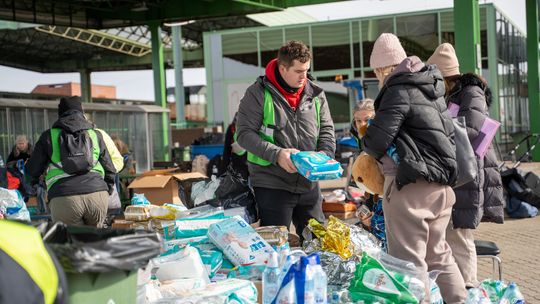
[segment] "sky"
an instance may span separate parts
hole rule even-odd
[[[321,21],[353,18],[367,16],[398,13],[406,11],[418,11],[453,6],[453,0],[358,0],[299,7],[299,9]],[[91,74],[92,84],[113,85],[117,87],[117,99],[154,100],[152,73],[151,69],[142,71],[110,72],[95,72]],[[3,66],[0,65],[0,91],[29,93],[37,84],[50,84],[70,82],[80,82],[80,77],[78,73],[70,73],[52,74],[32,72]],[[525,10],[525,0],[480,0],[480,3],[493,3],[516,24],[516,26],[524,31],[526,27]],[[184,69],[183,76],[185,86],[206,84],[205,68],[196,69]],[[174,86],[174,70],[166,70],[166,77],[167,87]]]

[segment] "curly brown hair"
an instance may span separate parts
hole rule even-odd
[[[278,64],[283,65],[287,68],[293,65],[293,61],[296,60],[300,61],[301,63],[305,63],[312,59],[311,53],[309,48],[301,41],[291,40],[281,47],[278,52]]]

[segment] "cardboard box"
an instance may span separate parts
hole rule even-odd
[[[133,227],[133,221],[129,221],[121,219],[115,219],[113,223],[112,224],[112,228],[121,229],[132,229]]]
[[[253,281],[254,284],[257,290],[257,303],[263,303],[262,300],[262,281]]]
[[[322,206],[323,212],[331,212],[340,213],[353,212],[357,210],[357,209],[356,205],[348,203],[334,202],[323,202]]]
[[[194,181],[205,179],[208,177],[198,172],[188,173],[173,173],[177,169],[166,169],[164,170],[154,170],[144,173],[132,182],[128,187],[129,189],[133,189],[134,193],[143,194],[153,204],[158,205],[162,205],[166,203],[183,204],[187,206],[189,202],[183,202],[179,196],[179,182]],[[190,191],[186,191],[186,196],[189,197]]]

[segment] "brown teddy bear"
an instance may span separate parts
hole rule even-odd
[[[360,183],[366,187],[368,192],[374,194],[383,195],[384,177],[377,163],[376,159],[364,152],[362,152],[355,161],[352,168],[352,174],[354,179],[356,183]]]

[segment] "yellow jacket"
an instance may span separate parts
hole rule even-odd
[[[96,128],[95,130],[99,131],[102,135],[102,137],[109,153],[112,161],[117,173],[118,173],[123,169],[124,165],[124,160],[121,154],[114,143],[114,142],[110,136],[103,130]]]

